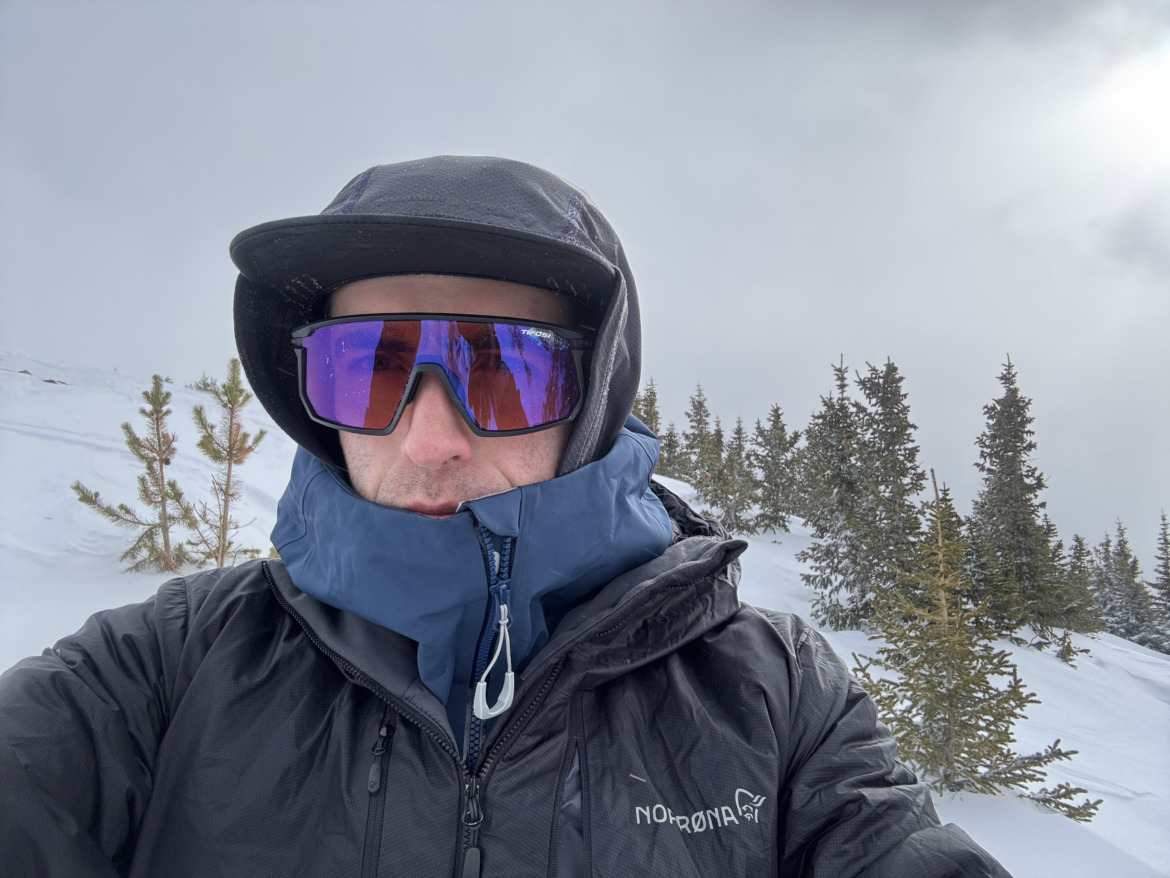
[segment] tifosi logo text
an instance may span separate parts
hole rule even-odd
[[[681,831],[688,833],[700,833],[743,823],[760,823],[759,811],[766,800],[766,796],[756,795],[745,789],[740,788],[735,791],[734,806],[726,804],[710,808],[704,807],[690,814],[675,814],[672,809],[660,803],[651,805],[635,806],[635,824],[673,824]]]

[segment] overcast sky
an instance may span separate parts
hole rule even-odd
[[[842,357],[855,370],[891,358],[903,372],[925,465],[936,469],[966,512],[979,485],[974,442],[1009,354],[1032,405],[1050,512],[1066,541],[1077,531],[1095,544],[1120,516],[1149,573],[1159,515],[1170,497],[1170,2],[1143,2],[817,2],[470,2],[220,2],[0,1],[0,350],[185,381],[221,371],[232,354],[230,238],[250,224],[320,211],[347,180],[370,165],[447,152],[503,155],[544,166],[588,190],[624,238],[640,291],[645,327],[644,374],[655,377],[665,418],[680,421],[697,381],[728,428],[739,414],[750,424],[779,402],[791,427],[802,426],[832,386],[830,364]]]

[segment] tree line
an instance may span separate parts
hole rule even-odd
[[[834,387],[802,430],[789,430],[778,404],[749,432],[739,417],[729,435],[718,417],[713,417],[701,384],[690,397],[682,431],[672,422],[662,424],[655,381],[651,377],[637,396],[633,413],[662,439],[657,473],[690,483],[713,516],[733,535],[787,531],[792,518],[804,521],[817,541],[799,557],[809,568],[802,578],[816,593],[812,612],[818,623],[837,630],[862,627],[874,617],[876,597],[916,569],[922,539],[929,539],[927,484],[901,373],[892,361],[852,375],[843,363],[832,366]],[[1170,530],[1163,512],[1152,578],[1144,578],[1122,522],[1093,548],[1078,534],[1066,546],[1048,515],[1041,494],[1048,483],[1034,462],[1037,449],[1029,398],[1021,393],[1015,368],[1009,359],[998,377],[1003,394],[985,406],[986,428],[975,440],[982,485],[967,516],[953,511],[967,601],[986,604],[987,623],[998,633],[1013,636],[1026,629],[1034,645],[1068,645],[1064,633],[1106,631],[1162,652],[1170,652]],[[943,484],[938,500],[954,510],[949,490]]]

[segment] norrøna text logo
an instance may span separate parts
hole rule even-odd
[[[702,808],[690,814],[675,814],[671,809],[660,803],[635,807],[635,824],[673,824],[683,832],[696,833],[725,828],[731,825],[740,825],[741,820],[746,823],[760,823],[759,812],[767,798],[762,795],[756,795],[741,787],[735,791],[735,807],[724,805],[708,808]]]

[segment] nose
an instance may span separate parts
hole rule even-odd
[[[423,373],[420,378],[412,400],[404,411],[395,431],[405,430],[402,442],[402,451],[413,463],[424,468],[438,468],[452,461],[466,460],[470,456],[474,437],[439,377],[432,373]]]

